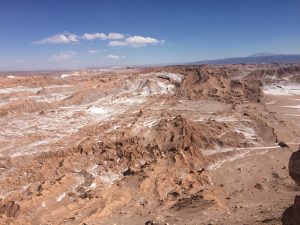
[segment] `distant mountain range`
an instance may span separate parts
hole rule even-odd
[[[300,54],[298,55],[277,54],[271,53],[257,53],[246,57],[236,57],[219,59],[211,60],[206,60],[193,62],[185,63],[188,65],[211,64],[238,64],[242,63],[247,64],[270,63],[295,63],[300,62]]]

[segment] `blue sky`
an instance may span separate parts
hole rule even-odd
[[[107,66],[172,63],[240,56],[246,56],[258,52],[266,52],[300,54],[300,0],[208,0],[204,1],[198,0],[173,1],[167,0],[99,0],[95,1],[89,0],[0,0],[0,70],[60,69],[69,68],[79,68],[93,66]]]

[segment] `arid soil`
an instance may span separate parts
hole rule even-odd
[[[0,76],[0,224],[79,224],[94,225],[99,224],[134,225],[169,224],[184,225],[281,224],[282,215],[297,199],[300,189],[293,179],[299,183],[292,172],[289,176],[289,157],[300,148],[300,64],[267,64],[263,65],[193,66],[180,66],[122,69],[69,71],[50,73],[10,74],[6,73]],[[285,224],[296,224],[293,219]]]

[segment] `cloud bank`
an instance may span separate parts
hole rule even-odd
[[[164,44],[165,42],[164,40],[160,40],[153,38],[149,37],[137,36],[132,36],[127,38],[122,41],[110,41],[108,45],[112,47],[119,46],[124,46],[139,47],[151,45]]]
[[[109,34],[101,33],[86,33],[80,36],[75,34],[63,33],[48,37],[38,41],[33,42],[33,44],[67,44],[79,42],[79,40],[83,40],[92,41],[97,39],[100,40],[108,40],[108,46],[113,47],[129,46],[130,47],[140,47],[152,45],[161,45],[165,43],[165,40],[159,40],[155,38],[150,37],[136,36],[125,35],[120,33],[116,33],[112,32],[114,33],[107,33]]]
[[[80,37],[83,39],[88,40],[93,40],[97,39],[104,40],[112,40],[123,39],[124,37],[124,35],[119,33],[111,33],[107,34],[101,33],[86,33]]]
[[[79,37],[77,35],[73,34],[66,34],[63,33],[48,37],[41,40],[33,42],[32,44],[62,44],[74,43],[79,41]]]

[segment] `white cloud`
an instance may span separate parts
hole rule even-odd
[[[101,33],[97,33],[89,34],[91,33],[87,33],[81,36],[82,39],[91,40],[97,39],[106,40],[112,40],[123,39],[125,36],[123,34],[117,33],[111,33],[107,34]]]
[[[163,44],[164,42],[164,40],[161,41],[154,38],[148,37],[137,36],[133,36],[128,38],[127,37],[126,42],[131,46],[144,46],[148,45]]]
[[[16,63],[22,63],[23,61],[18,59],[17,58]]]
[[[83,37],[80,38],[88,40],[100,39],[104,39],[106,38],[106,34],[102,33],[97,33],[91,34],[87,33],[81,36]]]
[[[49,37],[43,39],[32,43],[35,44],[43,44],[54,43],[52,44],[71,43],[77,42],[79,41],[79,37],[77,35],[73,34],[68,34],[62,33],[60,34],[59,34]]]
[[[76,54],[77,56],[77,53],[73,51],[61,51],[57,54],[53,55],[51,59],[55,61],[60,61],[67,60],[73,58]]]
[[[100,52],[97,50],[89,50],[88,53],[91,54],[96,54]]]
[[[109,33],[107,37],[109,38],[106,38],[112,40],[115,39],[123,39],[125,36],[123,34],[117,33]]]
[[[109,54],[111,55],[107,55],[107,58],[112,59],[121,59],[126,57],[124,56],[115,55]]]
[[[116,46],[125,46],[138,47],[151,45],[164,44],[165,41],[164,40],[160,40],[153,38],[149,37],[137,36],[132,36],[127,38],[123,41],[111,41],[109,42],[109,46],[113,47]]]
[[[151,37],[135,36],[126,36],[120,33],[116,33],[112,32],[114,33],[107,33],[109,34],[101,33],[86,33],[81,36],[75,34],[63,33],[59,34],[49,37],[43,39],[32,43],[35,44],[45,44],[52,43],[56,44],[65,43],[74,43],[79,42],[80,38],[81,39],[92,41],[96,39],[105,40],[109,40],[109,41],[108,45],[112,47],[117,46],[121,46],[140,47],[144,46],[153,45],[164,44],[166,40],[159,40]]]

